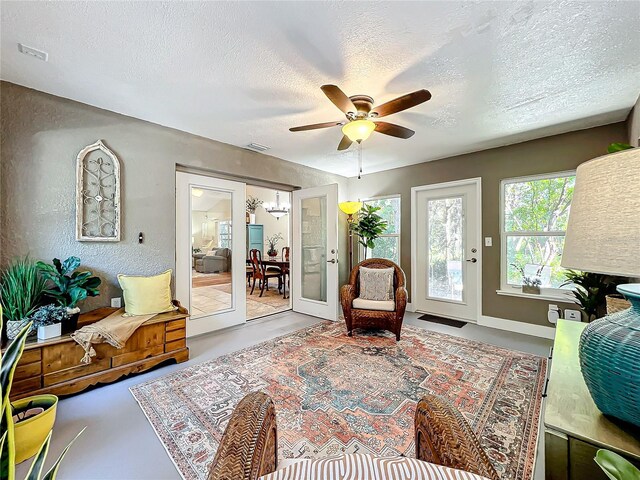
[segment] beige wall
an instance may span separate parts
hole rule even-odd
[[[582,162],[606,153],[609,142],[627,142],[627,130],[624,122],[610,125],[536,140],[420,164],[364,176],[359,180],[355,178],[349,179],[349,191],[351,199],[396,194],[401,194],[402,210],[401,265],[410,280],[411,272],[411,248],[410,235],[411,231],[410,192],[411,187],[475,177],[482,177],[483,237],[492,236],[493,247],[482,247],[484,264],[482,298],[484,315],[541,325],[550,326],[546,318],[549,301],[533,300],[496,295],[496,291],[500,286],[499,188],[501,179],[574,169]]]
[[[2,146],[0,154],[1,198],[0,238],[1,242],[0,263],[4,265],[15,256],[27,254],[49,261],[55,257],[80,256],[84,268],[92,270],[104,280],[100,297],[86,301],[82,308],[88,309],[109,304],[109,297],[121,295],[115,278],[118,273],[151,274],[175,267],[175,173],[177,164],[223,172],[240,176],[255,176],[258,166],[262,180],[303,187],[337,183],[342,197],[346,199],[347,179],[272,157],[68,100],[8,83],[2,81],[0,85]],[[119,243],[98,243],[76,242],[74,233],[75,213],[75,157],[82,148],[101,138],[119,157],[122,164],[122,193],[123,237]],[[346,252],[346,235],[341,221],[340,252]],[[340,262],[341,278],[345,278],[347,262],[344,255]],[[138,232],[144,232],[145,242],[138,245]]]

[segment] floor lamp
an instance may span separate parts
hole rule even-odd
[[[352,226],[355,221],[354,215],[362,208],[362,202],[355,201],[349,201],[345,202],[342,202],[338,205],[341,211],[347,215],[347,220],[349,232],[349,272],[353,267],[353,235]]]

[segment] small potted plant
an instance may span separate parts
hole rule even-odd
[[[6,333],[9,340],[14,339],[18,334],[30,321],[30,317],[40,304],[45,287],[44,279],[40,275],[36,263],[27,257],[14,260],[3,273],[0,288],[0,300],[7,323]]]
[[[88,297],[94,297],[99,295],[98,287],[101,283],[100,279],[92,275],[91,271],[76,271],[80,264],[79,257],[71,256],[63,262],[56,258],[53,261],[53,265],[38,261],[37,265],[41,272],[42,277],[47,281],[46,289],[43,294],[59,305],[67,308],[70,318],[62,324],[62,333],[68,333],[76,330],[80,310],[77,304]]]
[[[37,330],[37,334],[38,340],[45,340],[60,336],[62,333],[61,325],[69,320],[69,315],[67,307],[59,305],[50,304],[41,307],[36,310],[32,317],[33,325]]]
[[[278,253],[277,249],[277,245],[278,241],[283,239],[283,237],[280,232],[270,237],[268,236],[266,237],[266,241],[268,246],[267,255],[270,257],[277,257]]]
[[[522,292],[530,294],[541,294],[541,286],[542,284],[541,275],[545,265],[541,265],[536,272],[534,276],[526,275],[524,268],[516,264],[512,263],[511,265],[515,268],[521,273],[522,279]]]
[[[249,216],[249,223],[255,224],[256,218],[255,213],[257,208],[263,204],[263,201],[253,196],[249,196],[246,200],[246,209]]]

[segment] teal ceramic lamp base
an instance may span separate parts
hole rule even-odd
[[[628,299],[632,305],[629,309],[609,315],[591,322],[584,330],[581,336],[579,350],[581,369],[585,382],[597,407],[605,414],[631,423],[640,427],[640,284],[628,284],[618,286],[618,291]]]

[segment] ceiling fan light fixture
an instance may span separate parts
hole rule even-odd
[[[373,121],[361,119],[362,120],[356,120],[349,122],[342,127],[343,134],[347,136],[351,141],[358,142],[365,140],[369,137],[376,127],[376,125]]]

